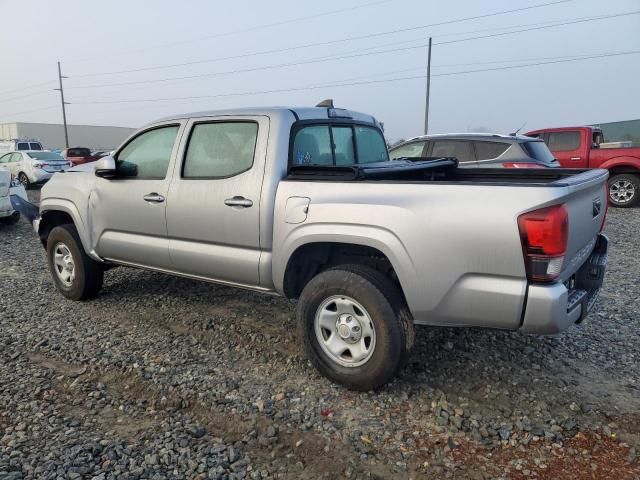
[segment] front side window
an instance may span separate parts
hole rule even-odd
[[[426,142],[422,141],[416,142],[411,142],[393,149],[389,152],[391,159],[408,158],[414,158],[423,157],[423,153],[424,147]]]
[[[185,156],[182,177],[187,178],[223,178],[233,176],[249,170],[253,164],[258,131],[258,124],[254,122],[216,122],[210,123],[196,124],[193,128]]]
[[[116,161],[116,169],[119,176],[131,178],[137,178],[160,179],[165,178],[179,128],[178,125],[162,127],[147,131],[134,138],[118,153]]]
[[[511,145],[507,143],[493,142],[474,142],[477,160],[485,160],[494,159],[502,155]]]
[[[313,125],[301,128],[295,135],[293,146],[291,162],[294,165],[335,166],[346,166],[384,161],[389,159],[384,139],[380,131],[374,128],[356,125]]]
[[[577,150],[580,145],[580,131],[568,131],[566,132],[551,132],[549,135],[548,146],[551,151],[570,151]]]
[[[434,141],[431,157],[454,157],[461,163],[473,161],[475,160],[471,148],[471,143],[466,141],[444,140]]]
[[[21,153],[13,153],[10,161],[13,163],[21,162],[23,158]]]

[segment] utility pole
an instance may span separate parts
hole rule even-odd
[[[429,114],[430,92],[431,63],[432,41],[432,37],[429,37],[428,46],[428,59],[427,70],[426,91],[425,114],[424,131],[425,136],[428,134]]]
[[[65,148],[69,148],[68,130],[67,125],[66,114],[66,110],[65,105],[68,104],[64,99],[62,79],[67,77],[61,75],[61,66],[59,60],[57,63],[58,68],[59,84],[59,88],[53,90],[60,91],[62,108],[63,119],[65,140]]]

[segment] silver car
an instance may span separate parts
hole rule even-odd
[[[464,167],[499,168],[524,168],[559,167],[560,165],[543,141],[525,136],[478,133],[463,133],[420,136],[401,143],[392,147],[389,152],[391,159],[425,157],[453,157],[458,159],[460,166]]]

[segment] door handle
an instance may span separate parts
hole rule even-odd
[[[578,161],[581,160],[581,157],[571,157],[570,160],[574,161]]]
[[[165,197],[155,192],[153,192],[143,196],[144,201],[151,203],[161,203],[165,201]]]
[[[234,197],[227,199],[224,201],[225,205],[233,207],[250,208],[253,204],[252,200],[246,198],[241,196],[234,196]]]

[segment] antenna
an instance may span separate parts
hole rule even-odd
[[[510,136],[516,136],[524,127],[527,124],[526,120],[516,131],[510,134]]]
[[[333,99],[325,99],[316,105],[316,107],[318,107],[333,108],[333,106],[334,108]]]

